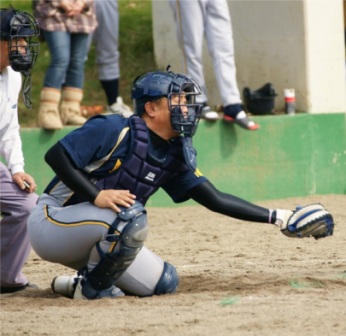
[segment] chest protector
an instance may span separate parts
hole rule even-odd
[[[136,200],[145,205],[149,197],[153,194],[170,179],[174,178],[179,174],[189,169],[185,163],[182,150],[183,143],[180,137],[172,140],[166,153],[160,158],[155,156],[150,146],[149,133],[144,121],[138,117],[131,117],[130,121],[131,137],[132,141],[130,151],[120,167],[113,174],[98,181],[97,186],[101,189],[123,189],[128,190],[137,196]]]

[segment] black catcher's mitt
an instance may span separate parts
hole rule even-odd
[[[293,213],[288,219],[287,223],[282,226],[281,229],[282,233],[289,237],[296,237],[300,238],[309,237],[313,237],[316,239],[322,238],[333,235],[334,223],[333,218],[331,214],[326,210],[322,204],[312,204],[302,207],[297,207]]]

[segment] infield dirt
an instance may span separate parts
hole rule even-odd
[[[257,204],[273,208],[293,208],[297,206],[321,201],[332,214],[336,223],[334,236],[319,240],[287,238],[271,225],[242,222],[209,211],[199,206],[184,206],[176,208],[148,208],[150,230],[146,245],[163,258],[176,266],[180,277],[180,285],[176,294],[146,298],[128,297],[90,301],[78,301],[51,294],[50,281],[57,275],[74,273],[67,268],[41,260],[35,253],[31,252],[24,270],[30,281],[38,285],[40,289],[32,289],[12,294],[1,295],[0,301],[1,325],[1,335],[138,335],[143,336],[182,335],[240,335],[287,336],[346,335],[346,195],[324,195],[263,202]]]

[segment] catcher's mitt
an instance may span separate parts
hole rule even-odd
[[[313,237],[317,239],[333,235],[334,223],[333,218],[331,214],[325,209],[323,205],[319,204],[312,204],[302,207],[297,207],[293,214],[288,218],[287,223],[282,226],[281,229],[282,233],[289,237],[296,237],[300,238],[309,237]]]

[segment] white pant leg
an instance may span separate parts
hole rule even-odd
[[[205,24],[205,31],[209,52],[212,58],[215,74],[223,105],[226,106],[232,104],[241,103],[241,100],[236,78],[236,69],[234,55],[234,45],[232,28],[228,5],[226,0],[208,0]]]
[[[196,80],[201,86],[203,93],[198,99],[198,102],[202,102],[207,101],[207,91],[205,81],[203,66],[203,38],[206,37],[209,52],[212,59],[214,69],[214,73],[220,93],[223,105],[241,103],[241,99],[236,79],[236,69],[234,55],[234,47],[232,27],[229,12],[228,4],[226,0],[170,0],[170,4],[174,14],[176,24],[178,39],[183,55],[185,67],[187,74]]]
[[[54,203],[54,198],[47,195],[41,195],[37,205],[32,211],[28,220],[28,232],[32,247],[41,258],[48,261],[61,264],[76,270],[86,266],[90,256],[90,252],[97,242],[105,240],[109,229],[109,225],[113,223],[116,217],[116,213],[110,209],[101,209],[87,202],[65,207],[61,207]]]
[[[203,68],[203,46],[204,32],[205,8],[206,2],[198,0],[170,0],[170,5],[173,11],[176,24],[178,41],[183,55],[183,66],[184,72],[194,79],[201,86],[202,94],[197,97],[197,102],[203,102],[207,101],[207,92]]]
[[[99,80],[111,80],[120,78],[119,59],[120,55],[118,50],[119,28],[119,21],[118,4],[117,0],[96,0],[95,2],[97,21],[98,19],[98,25],[93,34],[93,38],[96,48],[96,62],[98,66]]]

